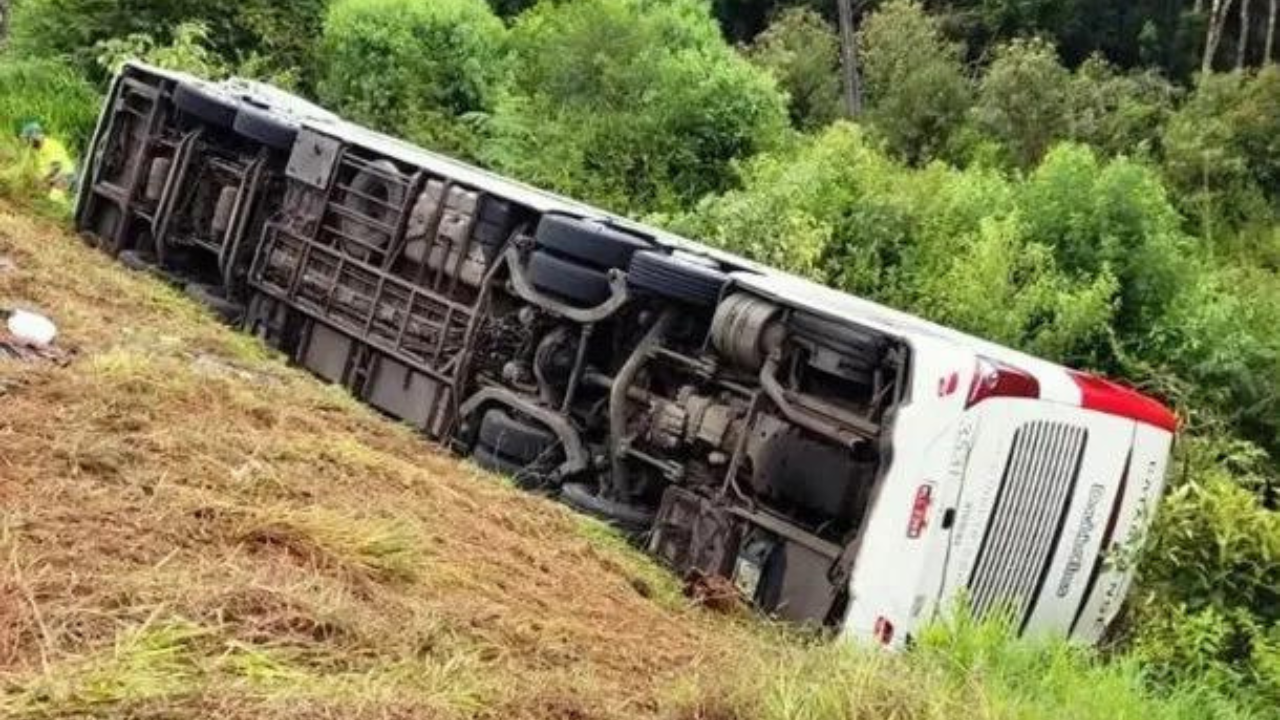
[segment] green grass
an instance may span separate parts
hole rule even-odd
[[[15,137],[26,122],[39,122],[47,133],[63,142],[72,153],[79,154],[89,142],[101,103],[99,93],[72,69],[56,60],[20,58],[0,53],[0,133],[8,137]]]

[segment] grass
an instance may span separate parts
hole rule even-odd
[[[73,69],[60,61],[52,59],[19,58],[4,53],[0,58],[0,134],[7,138],[16,137],[26,122],[39,122],[47,133],[65,143],[71,152],[78,154],[89,141],[101,102],[98,92]]]
[[[721,720],[852,720],[866,718],[1180,718],[1233,716],[1230,704],[1180,688],[1161,697],[1145,689],[1141,668],[1123,660],[1109,663],[1059,644],[1013,643],[984,626],[936,629],[913,653],[891,656],[800,635],[742,614],[716,614],[686,599],[679,583],[604,527],[516,489],[450,456],[279,359],[255,341],[220,326],[176,291],[112,263],[55,225],[0,201],[0,303],[39,307],[56,319],[71,360],[64,364],[0,364],[0,716],[52,718],[523,718]]]

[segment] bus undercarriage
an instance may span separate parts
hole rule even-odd
[[[161,274],[310,371],[488,468],[638,535],[651,551],[683,575],[731,578],[743,594],[772,615],[833,626],[841,623],[854,548],[887,455],[887,429],[907,387],[909,356],[905,344],[882,332],[825,318],[804,306],[755,293],[738,282],[754,268],[713,252],[681,246],[605,214],[476,170],[348,124],[291,96],[253,83],[210,84],[132,64],[118,78],[94,141],[75,221],[85,237],[129,266]]]

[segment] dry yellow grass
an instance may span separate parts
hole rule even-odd
[[[702,690],[728,671],[756,632],[743,620],[719,617],[686,604],[673,580],[608,534],[553,503],[519,492],[457,460],[268,353],[254,341],[221,326],[171,288],[113,263],[56,226],[0,204],[0,254],[13,262],[0,273],[0,304],[34,305],[57,320],[67,364],[0,364],[0,581],[0,714],[201,717],[541,717],[596,718],[700,714]]]

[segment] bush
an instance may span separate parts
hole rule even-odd
[[[1220,689],[1265,712],[1280,707],[1280,540],[1280,513],[1266,501],[1277,487],[1274,466],[1256,447],[1216,434],[1185,439],[1173,474],[1174,487],[1164,500],[1151,545],[1142,566],[1142,590],[1136,608],[1134,650],[1153,679],[1170,686],[1191,679]]]
[[[839,122],[822,134],[787,151],[762,156],[745,165],[742,188],[705,200],[693,212],[657,220],[711,243],[1000,342],[1064,360],[1087,356],[1106,341],[1117,286],[1109,271],[1078,278],[1061,271],[1052,248],[1038,243],[1021,213],[1019,187],[998,173],[974,169],[960,172],[937,164],[922,170],[905,169],[870,147],[855,126]]]
[[[894,0],[865,18],[860,34],[867,101],[866,119],[887,142],[893,153],[911,163],[927,161],[940,155],[972,102],[972,93],[961,62],[962,48],[949,42],[943,37],[940,20],[926,13],[916,0]]]
[[[1072,277],[1087,280],[1103,273],[1113,273],[1120,284],[1114,327],[1122,342],[1138,342],[1160,321],[1172,301],[1190,279],[1191,268],[1185,260],[1190,247],[1180,230],[1181,220],[1168,199],[1157,175],[1146,167],[1123,157],[1102,163],[1088,147],[1065,144],[1051,150],[1023,187],[1019,201],[1031,237],[1052,247],[1059,263]]]
[[[249,68],[266,77],[292,76],[305,84],[307,77],[298,77],[297,69],[310,68],[313,42],[318,37],[326,0],[129,0],[108,3],[101,0],[17,0],[12,12],[10,46],[14,53],[37,58],[64,58],[82,72],[101,79],[96,47],[103,41],[143,34],[162,47],[174,41],[174,32],[182,23],[202,23],[208,28],[210,49],[232,66],[247,62]]]
[[[78,152],[88,144],[98,115],[100,99],[94,89],[69,67],[53,60],[32,60],[0,55],[0,131],[10,138],[16,137],[25,123],[37,120],[47,133],[63,142],[71,152]]]
[[[786,125],[785,97],[768,74],[747,62],[725,43],[704,4],[698,0],[585,0],[569,3],[546,2],[521,15],[513,29],[513,78],[495,114],[492,140],[484,156],[492,164],[513,175],[626,213],[686,207],[708,192],[721,192],[734,183],[733,162],[776,144]]]
[[[1261,268],[1218,264],[1206,259],[1141,349],[1142,358],[1181,379],[1177,391],[1184,405],[1197,409],[1199,422],[1215,429],[1230,428],[1280,458],[1280,333],[1280,286],[1273,271]]]
[[[788,96],[790,115],[794,126],[803,130],[813,130],[826,126],[841,116],[843,111],[841,89],[839,38],[829,23],[813,10],[801,6],[784,10],[754,42],[747,53],[751,61],[771,73]]]
[[[208,48],[209,30],[203,23],[183,23],[174,30],[172,43],[165,45],[159,45],[154,37],[140,33],[101,42],[97,47],[99,64],[110,73],[117,73],[129,59],[138,59],[156,66],[188,72],[206,78],[221,78],[229,73],[229,68]]]
[[[866,175],[888,173],[888,161],[869,147],[858,127],[847,123],[839,123],[795,149],[760,156],[745,164],[742,174],[742,188],[704,199],[693,212],[656,220],[686,234],[781,269],[820,279],[826,275],[824,258],[830,251],[841,216],[860,198]]]
[[[1271,65],[1254,75],[1238,73],[1202,75],[1187,102],[1172,117],[1163,138],[1166,176],[1179,192],[1184,210],[1200,221],[1203,236],[1221,242],[1234,230],[1250,223],[1274,224],[1280,215],[1280,105],[1280,67]]]
[[[1068,128],[1068,110],[1070,73],[1062,66],[1052,45],[1040,39],[1017,39],[996,49],[995,58],[981,80],[977,102],[973,110],[973,119],[978,129],[1000,142],[1017,165],[1026,168],[1034,166],[1053,143],[1065,136]]]
[[[473,128],[477,114],[489,112],[503,72],[504,25],[481,0],[336,0],[325,21],[321,52],[322,70],[318,90],[320,99],[352,120],[452,153],[471,155],[477,147]]]
[[[1090,145],[1107,156],[1130,155],[1158,158],[1160,154],[1160,137],[1178,99],[1179,89],[1153,70],[1124,74],[1099,56],[1092,56],[1075,70],[1070,85],[1070,125],[1068,133],[1072,139]]]

